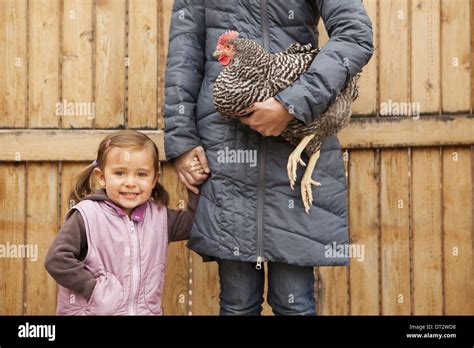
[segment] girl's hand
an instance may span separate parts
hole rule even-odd
[[[195,173],[200,174],[204,174],[204,168],[199,160],[199,158],[198,157],[194,157],[190,165],[190,170]]]
[[[178,176],[181,181],[188,189],[196,194],[199,194],[199,190],[197,186],[203,183],[207,178],[210,172],[210,170],[207,163],[207,159],[204,150],[202,146],[198,146],[184,153],[175,159],[174,163]],[[203,168],[203,173],[195,172],[191,170],[191,163],[195,162],[194,158],[198,158]]]

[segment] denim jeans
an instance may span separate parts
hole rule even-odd
[[[229,260],[218,260],[220,284],[220,315],[260,315],[262,310],[265,277],[264,268],[257,270],[254,263]],[[313,268],[274,262],[268,262],[268,292],[267,301],[275,315],[315,315],[314,280]]]

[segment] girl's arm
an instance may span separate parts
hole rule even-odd
[[[92,274],[86,269],[83,261],[87,253],[87,240],[84,222],[80,213],[76,209],[66,221],[60,230],[49,250],[45,262],[45,266],[48,272],[60,285],[77,293],[89,300],[95,286],[96,280]]]
[[[184,240],[189,239],[189,235],[192,227],[198,203],[199,199],[199,195],[194,194],[193,192],[188,190],[188,203],[186,211],[178,210],[167,208],[168,224],[168,238],[169,242]]]

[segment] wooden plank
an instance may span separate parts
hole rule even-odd
[[[339,135],[342,147],[351,149],[381,147],[379,148],[402,147],[421,147],[438,145],[442,146],[451,145],[467,145],[474,144],[474,134],[471,130],[474,126],[474,117],[430,117],[426,116],[419,119],[401,118],[368,118],[353,120]],[[61,130],[0,130],[0,160],[7,161],[14,161],[16,152],[21,151],[23,160],[30,161],[86,161],[95,159],[98,144],[102,139],[114,131],[98,130],[77,130],[73,131]],[[157,144],[160,154],[160,160],[164,161],[163,131],[143,131]],[[36,146],[41,143],[41,147]]]
[[[35,245],[38,249],[38,260],[35,262],[26,262],[26,279],[27,285],[25,314],[32,315],[54,315],[56,306],[56,284],[52,277],[49,276],[44,266],[45,256],[58,230],[58,171],[57,164],[53,163],[32,163],[28,165],[27,176],[27,228],[26,243]]]
[[[351,148],[395,147],[404,147],[444,145],[468,145],[474,143],[474,122],[474,117],[434,116],[424,116],[419,118],[403,117],[385,117],[357,119],[353,119],[338,135],[341,142],[341,146]]]
[[[467,147],[443,148],[443,201],[444,271],[444,298],[446,315],[472,315],[474,311],[474,303],[472,298],[473,290],[473,221],[473,198],[472,194],[473,184],[471,154],[471,149]]]
[[[471,44],[470,42],[471,47],[471,114],[473,114],[474,112],[474,54],[472,54],[473,51],[474,53],[474,5],[471,0],[471,15],[470,19],[471,25]]]
[[[18,253],[14,253],[8,251],[11,247],[15,250],[22,248],[25,243],[24,237],[25,227],[25,164],[17,163],[13,164],[9,163],[0,164],[0,244],[1,251],[0,266],[0,313],[3,315],[23,315],[24,291],[24,264],[34,262],[34,257],[27,258],[19,257]]]
[[[440,0],[413,0],[411,3],[411,64],[411,80],[412,102],[420,104],[421,113],[438,113],[440,109],[440,95],[441,91],[440,84]]]
[[[262,305],[262,310],[261,315],[266,316],[270,316],[274,315],[271,307],[268,303],[267,298],[268,300],[268,263],[264,263],[265,278],[264,285],[264,301]],[[220,289],[218,285],[217,290],[217,302],[219,302]]]
[[[441,166],[440,151],[437,147],[425,150],[416,149],[412,150],[412,175],[411,191],[412,202],[411,207],[413,238],[412,243],[412,268],[413,296],[412,315],[443,315],[442,272],[442,254],[441,235],[442,223],[441,218],[442,214],[441,207]]]
[[[128,91],[128,126],[131,128],[143,128],[156,129],[157,127],[157,59],[157,34],[158,20],[157,1],[153,0],[129,1],[129,16],[130,20],[129,29],[129,47],[128,54],[129,58]]]
[[[413,149],[412,164],[412,234],[412,280],[413,284],[412,299],[412,314],[443,314],[442,301],[441,236],[441,202],[440,173],[441,169],[439,149],[431,148],[424,150]],[[412,30],[411,35],[411,80],[412,102],[419,103],[421,113],[439,113],[441,104],[440,71],[440,53],[441,2],[433,0],[416,0],[411,3],[412,14],[411,19]]]
[[[169,243],[165,281],[165,286],[163,298],[163,307],[165,315],[187,315],[189,308],[189,292],[190,288],[189,279],[189,251],[186,247],[186,241]],[[179,181],[171,163],[164,163],[161,170],[162,174],[161,181],[170,196],[170,203],[169,207],[173,209],[185,209],[188,197],[185,188]]]
[[[96,2],[95,6],[96,20],[95,26],[96,30],[95,73],[95,90],[96,116],[94,120],[95,127],[100,128],[117,128],[125,125],[125,66],[126,62],[125,51],[125,15],[126,11],[125,4],[125,0],[103,0]]]
[[[408,0],[384,0],[380,7],[380,35],[379,50],[380,64],[379,68],[380,80],[380,116],[386,116],[388,109],[383,107],[397,103],[408,103],[410,98],[409,93],[409,59]]]
[[[329,37],[324,25],[324,24],[321,18],[318,24],[318,33],[319,31],[318,46],[320,47],[324,47],[327,43],[329,41]]]
[[[174,4],[174,0],[162,0],[161,3],[161,16],[163,32],[162,31],[163,37],[163,42],[164,44],[162,54],[163,52],[164,57],[166,57],[168,53],[169,32],[172,14],[173,4]]]
[[[359,98],[354,102],[353,109],[353,113],[356,118],[359,115],[376,115],[378,108],[378,78],[377,74],[378,54],[378,46],[379,44],[377,39],[378,31],[378,22],[377,14],[378,0],[365,0],[364,5],[370,18],[371,18],[374,37],[373,38],[375,52],[368,64],[363,68],[363,72],[359,82]]]
[[[91,162],[76,162],[68,163],[66,162],[61,164],[61,198],[60,221],[61,226],[64,222],[67,213],[71,207],[78,203],[74,201],[69,201],[69,195],[72,190],[73,186],[73,181],[76,175],[86,166]]]
[[[96,159],[98,146],[103,139],[115,131],[95,130],[76,130],[72,131],[62,130],[26,130],[22,131],[0,130],[0,160],[9,161],[14,161],[17,153],[21,153],[21,159],[25,161],[91,161]],[[148,135],[157,145],[159,150],[160,160],[164,160],[163,135],[163,131],[143,131],[143,133]]]
[[[158,21],[159,29],[159,54],[158,87],[157,100],[159,108],[158,111],[158,128],[163,130],[164,126],[163,106],[164,102],[164,84],[169,37],[169,32],[172,10],[174,0],[163,0],[158,2],[158,7],[159,17]]]
[[[27,86],[27,58],[26,54],[27,42],[26,36],[27,20],[26,12],[27,0],[5,0],[0,2],[0,42],[3,42],[0,46],[0,127],[4,127],[21,128],[26,126]]]
[[[379,303],[379,249],[378,206],[378,185],[379,169],[376,152],[372,150],[357,151],[353,150],[351,154],[350,163],[350,179],[349,212],[350,217],[349,226],[351,244],[352,248],[358,246],[363,253],[363,258],[350,257],[350,315],[376,315],[380,314]]]
[[[93,4],[92,0],[63,0],[62,39],[62,103],[64,112],[61,116],[62,122],[62,128],[92,128],[95,109],[93,90],[93,40],[94,36],[93,27],[93,20],[92,16]],[[72,106],[73,113],[68,112]]]
[[[59,118],[56,114],[56,105],[59,101],[59,9],[60,5],[58,0],[39,0],[29,2],[29,44],[28,53],[29,57],[28,70],[29,91],[28,108],[28,126],[34,128],[51,128],[58,127],[59,123]]]
[[[318,267],[318,275],[317,275],[319,287],[318,291],[318,295],[316,299],[318,306],[317,315],[348,315],[349,313],[348,280],[349,282],[348,273],[348,268],[344,266],[332,266],[330,267]]]
[[[219,296],[220,292],[218,272],[218,267],[216,262],[203,262],[201,257],[195,253],[191,251],[192,257],[192,315],[219,315]]]
[[[470,22],[469,20],[470,0],[441,0],[441,13],[442,69],[442,112],[446,113],[451,112],[470,112],[470,60],[471,56],[470,47]]]
[[[381,257],[382,295],[382,315],[410,315],[411,311],[410,274],[409,233],[409,183],[408,150],[382,150],[381,155]]]

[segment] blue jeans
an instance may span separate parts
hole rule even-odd
[[[220,315],[260,315],[262,310],[265,277],[264,268],[257,270],[254,263],[229,260],[218,260],[220,283]],[[268,292],[267,301],[275,315],[315,315],[314,280],[313,267],[306,267],[274,262],[268,262]]]

